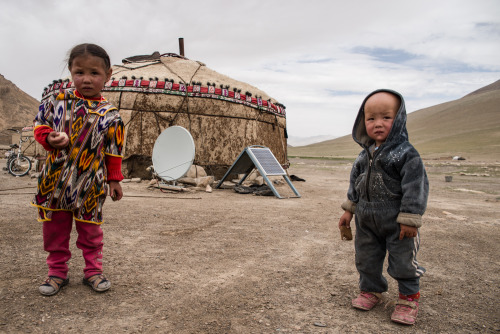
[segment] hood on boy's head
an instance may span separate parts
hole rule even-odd
[[[364,108],[367,100],[376,93],[385,92],[395,95],[400,101],[400,105],[395,118],[390,132],[386,140],[386,143],[393,142],[399,142],[408,141],[408,135],[406,127],[406,112],[404,98],[400,93],[389,89],[378,89],[367,95],[362,103],[355,121],[352,133],[352,137],[357,143],[363,147],[370,147],[375,141],[368,136],[365,125]]]

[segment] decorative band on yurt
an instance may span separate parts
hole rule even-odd
[[[268,100],[234,91],[224,88],[217,88],[211,85],[203,86],[198,84],[187,86],[182,83],[174,83],[170,81],[142,80],[143,79],[122,79],[118,80],[111,80],[106,83],[103,91],[116,92],[132,92],[141,93],[162,94],[217,99],[240,104],[283,117],[286,117],[285,105],[277,103],[273,103]],[[75,88],[73,82],[69,81],[56,82],[48,86],[44,91],[42,96],[42,100],[48,97],[54,91],[61,89]]]

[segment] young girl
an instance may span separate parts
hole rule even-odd
[[[40,294],[48,296],[57,294],[61,288],[69,282],[67,262],[70,258],[69,242],[74,218],[78,234],[76,245],[82,251],[85,262],[83,283],[99,293],[108,290],[112,284],[102,273],[102,263],[103,233],[101,229],[102,219],[102,208],[108,189],[113,200],[121,200],[123,193],[119,182],[123,179],[121,171],[121,158],[124,135],[124,126],[117,109],[100,95],[106,81],[110,79],[112,72],[109,56],[103,48],[93,44],[82,44],[74,47],[70,52],[68,63],[75,89],[62,90],[43,100],[34,121],[34,130],[35,138],[48,152],[48,156],[38,180],[37,192],[32,203],[38,209],[39,221],[43,222],[43,232],[44,248],[47,252],[48,278],[39,288]]]

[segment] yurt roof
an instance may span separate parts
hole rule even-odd
[[[148,80],[173,80],[173,82],[183,83],[189,86],[196,83],[202,86],[212,85],[218,88],[225,87],[231,91],[235,89],[239,90],[241,94],[250,93],[255,97],[260,97],[264,100],[270,100],[274,103],[278,102],[263,91],[252,85],[239,81],[217,72],[207,67],[203,62],[191,60],[187,58],[174,54],[170,53],[160,55],[158,51],[151,55],[145,56],[134,56],[123,59],[123,64],[112,66],[113,72],[112,77],[116,80],[122,78],[132,79],[134,78]]]

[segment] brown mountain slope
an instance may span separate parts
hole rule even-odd
[[[460,99],[421,110],[408,116],[408,130],[410,134],[410,140],[423,156],[434,157],[449,154],[480,158],[489,157],[500,161],[500,90],[488,90],[483,93],[477,93]]]
[[[4,130],[13,127],[24,127],[32,124],[32,121],[38,109],[39,103],[40,102],[35,99],[18,88],[17,86],[0,74],[0,144],[6,144],[10,142],[11,132]]]
[[[460,99],[423,109],[409,114],[407,124],[410,140],[424,158],[436,158],[446,156],[462,156],[469,159],[500,160],[500,88],[494,88],[491,84],[488,89],[481,89]],[[359,146],[353,142],[352,137],[348,135],[337,139],[302,147],[289,148],[288,154],[292,156],[339,157],[346,157],[351,158],[357,156],[360,150]]]
[[[466,97],[469,96],[482,93],[489,91],[498,90],[500,90],[500,80],[497,80],[497,81],[493,83],[483,87],[466,95]]]

